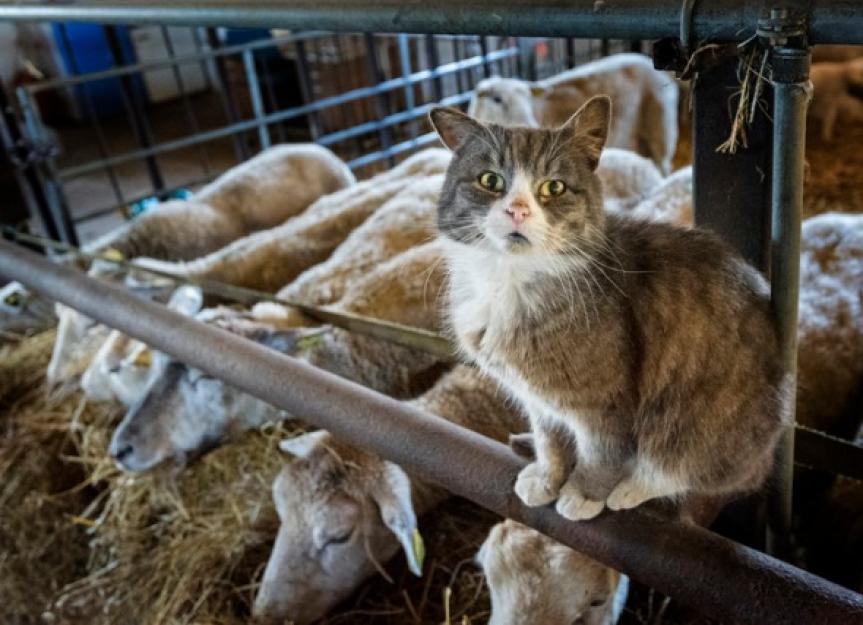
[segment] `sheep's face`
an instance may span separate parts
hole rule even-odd
[[[130,408],[113,435],[109,451],[121,469],[134,472],[146,471],[169,460],[180,466],[215,446],[226,436],[229,426],[248,410],[255,413],[258,401],[226,385],[219,380],[178,362],[168,362],[141,401]]]
[[[491,596],[492,613],[489,625],[526,625],[530,623],[542,623],[546,625],[612,625],[616,623],[626,597],[626,591],[617,572],[520,524],[508,520],[494,527],[478,553],[477,560],[485,573]]]
[[[508,126],[520,126],[535,127],[539,126],[533,111],[533,94],[534,88],[531,84],[521,80],[494,77],[480,81],[477,85],[470,102],[468,111],[471,116],[480,121]]]
[[[548,263],[549,257],[564,255],[579,256],[600,245],[603,208],[600,182],[595,173],[608,129],[611,102],[605,97],[597,97],[588,102],[563,126],[557,130],[514,128],[483,124],[453,109],[436,108],[431,113],[431,119],[443,142],[454,151],[439,202],[438,226],[446,241],[458,243],[460,248],[472,248],[483,252]]]
[[[58,319],[57,333],[50,361],[46,373],[46,380],[50,394],[56,397],[62,397],[75,389],[81,376],[88,366],[92,358],[108,335],[109,329],[73,309],[57,303],[54,310]]]
[[[375,562],[384,563],[396,553],[401,543],[405,550],[412,570],[419,575],[421,564],[415,545],[416,520],[411,502],[410,484],[407,475],[397,466],[373,456],[337,443],[325,432],[316,432],[285,441],[282,448],[298,456],[282,470],[273,485],[273,497],[282,523],[255,602],[255,616],[262,621],[306,623],[316,620],[345,598],[376,570]]]
[[[105,341],[81,379],[81,387],[88,399],[97,401],[118,400],[127,407],[142,401],[150,386],[161,374],[168,361],[167,357],[154,351],[142,342],[132,339],[117,331],[113,331]],[[167,303],[167,308],[186,316],[191,316],[199,312],[203,303],[203,294],[200,288],[192,285],[184,285],[175,290]]]
[[[51,302],[45,298],[26,289],[21,283],[11,282],[0,289],[0,331],[14,333],[45,329],[56,321]]]

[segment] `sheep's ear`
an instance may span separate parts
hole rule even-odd
[[[468,115],[456,109],[448,107],[434,107],[429,114],[429,118],[433,127],[446,147],[454,152],[470,135],[485,131],[483,125]]]
[[[530,92],[532,97],[540,97],[544,96],[547,92],[548,88],[537,83],[531,83],[529,86]]]
[[[578,109],[561,128],[561,131],[567,131],[571,133],[573,146],[586,156],[591,169],[595,170],[598,165],[600,156],[608,136],[611,116],[611,99],[607,96],[602,95],[593,97]]]
[[[421,576],[425,554],[424,543],[418,530],[416,517],[412,503],[410,479],[402,469],[393,463],[385,461],[383,475],[375,482],[371,495],[379,508],[383,522],[396,536],[405,553],[409,568],[415,575]]]
[[[193,285],[182,285],[174,291],[167,304],[168,308],[186,316],[192,316],[197,314],[201,309],[203,305],[203,294],[200,287]]]
[[[323,448],[329,435],[328,431],[322,430],[318,430],[312,432],[301,434],[295,437],[282,440],[279,444],[280,450],[299,458],[308,458],[316,451]]]

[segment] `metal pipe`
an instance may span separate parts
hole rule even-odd
[[[807,106],[812,92],[809,80],[809,52],[805,49],[775,47],[770,54],[774,95],[772,185],[771,194],[771,247],[770,254],[771,300],[776,317],[782,358],[786,370],[796,382],[801,219],[803,199],[804,160]],[[794,427],[790,424],[779,442],[768,506],[767,548],[772,554],[788,554],[791,525],[794,451]],[[789,406],[794,407],[796,388],[792,388]]]
[[[251,98],[254,118],[259,123],[258,128],[259,141],[261,150],[269,148],[271,144],[270,132],[266,123],[261,121],[266,114],[254,57],[251,51],[247,50],[242,53],[248,86]]]
[[[564,3],[554,0],[440,0],[434,3],[398,0],[262,0],[245,2],[238,0],[178,0],[155,2],[148,0],[81,0],[71,3],[20,0],[0,4],[0,20],[70,21],[133,24],[165,24],[195,26],[282,27],[298,30],[327,30],[349,32],[445,33],[622,39],[656,39],[678,36],[680,29],[680,0],[655,0],[636,5],[632,2],[596,2],[592,0],[570,0]],[[753,34],[762,3],[742,0],[712,0],[699,3],[692,19],[692,40],[742,41]],[[810,43],[863,43],[863,17],[858,0],[811,0]]]
[[[111,327],[116,328],[273,405],[303,417],[313,425],[330,430],[337,437],[377,453],[412,472],[497,513],[518,520],[666,594],[722,620],[763,625],[795,623],[822,623],[863,624],[863,596],[697,527],[682,524],[638,510],[604,514],[590,522],[572,523],[559,516],[551,507],[526,508],[513,493],[513,483],[524,462],[502,444],[258,344],[182,316],[152,302],[142,301],[118,287],[92,279],[69,267],[53,263],[31,251],[0,240],[0,273]]]

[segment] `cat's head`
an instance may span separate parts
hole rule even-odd
[[[431,122],[444,144],[452,150],[453,154],[439,202],[438,226],[445,237],[463,244],[506,254],[529,255],[571,253],[590,247],[601,234],[603,211],[601,186],[595,172],[608,133],[611,105],[609,97],[599,95],[586,103],[559,129],[508,127],[482,123],[455,109],[439,107],[430,112]]]

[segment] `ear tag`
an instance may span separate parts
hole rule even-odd
[[[124,255],[120,251],[115,248],[108,248],[102,253],[101,257],[106,260],[113,262],[122,262],[124,259]]]
[[[418,529],[415,528],[412,536],[413,558],[416,564],[418,571],[415,572],[420,576],[421,576],[426,553],[423,539]]]

